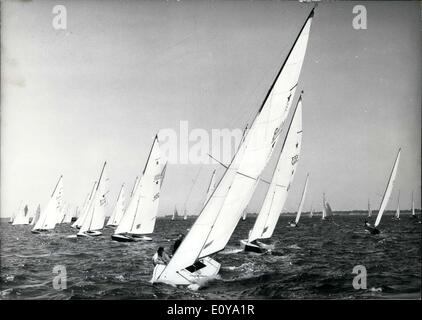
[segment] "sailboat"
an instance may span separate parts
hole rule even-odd
[[[380,206],[376,220],[374,226],[371,226],[366,220],[365,225],[365,230],[370,233],[373,234],[379,234],[380,232],[377,228],[381,220],[383,214],[388,202],[393,189],[394,183],[396,177],[398,165],[400,160],[401,148],[399,150],[392,169],[382,200]]]
[[[37,207],[31,222],[30,225],[35,225],[35,224],[38,220],[40,216],[41,209],[40,207],[40,203]]]
[[[306,195],[309,173],[308,173],[306,177],[305,185],[303,190],[301,199],[297,213],[296,218],[294,222],[290,222],[289,225],[291,227],[298,227],[298,225],[301,214],[303,208],[304,200]]]
[[[178,216],[178,212],[176,207],[175,206],[171,220],[174,221]]]
[[[246,252],[264,253],[273,248],[259,240],[270,238],[274,231],[288,194],[298,164],[301,147],[302,133],[302,98],[299,97],[296,107],[283,143],[277,164],[274,170],[273,177],[265,197],[263,204],[252,229],[250,230],[248,238],[240,241],[241,245]]]
[[[398,193],[397,203],[397,207],[396,212],[393,218],[393,220],[400,220],[400,202],[399,204],[400,196],[400,189]]]
[[[88,210],[93,199],[94,192],[97,187],[97,181],[95,181],[92,188],[90,193],[88,193],[83,205],[80,216],[78,218],[72,225],[73,229],[74,228],[80,229],[85,220],[87,216]]]
[[[372,212],[370,204],[370,200],[368,198],[368,218],[371,218],[372,214]]]
[[[35,224],[31,232],[37,234],[43,232],[47,232],[50,230],[54,229],[57,222],[57,217],[62,206],[63,190],[63,176],[61,175],[55,187],[48,203],[44,210],[42,211],[38,220]]]
[[[72,221],[73,216],[73,212],[70,208],[70,206],[67,202],[64,206],[64,212],[65,216],[63,222],[61,223],[70,224]]]
[[[311,204],[311,206],[309,216],[311,219],[313,216],[313,208]]]
[[[292,103],[304,57],[314,10],[313,8],[300,31],[288,55],[271,86],[251,126],[245,134],[230,164],[229,164],[211,196],[202,209],[200,214],[180,245],[168,264],[164,265],[159,264],[155,266],[151,281],[153,283],[160,282],[175,285],[186,285],[191,289],[198,289],[204,281],[214,277],[218,274],[221,264],[209,256],[224,249],[239,221],[243,212],[252,196],[260,175],[269,161],[274,147],[278,140],[282,126],[289,112]]]
[[[113,227],[118,226],[124,214],[125,210],[125,187],[123,183],[120,189],[116,204],[112,213],[106,225],[107,226]]]
[[[92,198],[92,201],[90,202],[86,212],[86,216],[77,234],[78,237],[88,237],[99,236],[103,233],[99,230],[103,230],[105,219],[105,208],[107,204],[106,196],[108,192],[108,180],[107,176],[105,172],[106,166],[106,162],[104,162],[97,185]]]
[[[20,206],[13,220],[12,225],[25,225],[29,224],[29,215],[27,215],[27,213],[28,209],[26,205],[25,207],[21,201]]]
[[[247,216],[247,212],[245,209],[242,216],[242,220],[245,221]]]
[[[129,242],[142,240],[151,241],[150,237],[144,235],[151,234],[154,230],[159,204],[160,192],[166,169],[166,163],[162,160],[159,145],[158,137],[156,134],[150,152],[141,177],[133,196],[123,217],[112,236],[112,240],[123,242]]]
[[[411,207],[412,205],[411,210],[411,218],[417,218],[415,211],[414,198],[414,194],[412,190],[412,203]]]
[[[187,220],[187,211],[185,207],[184,211],[184,215],[183,220]]]
[[[79,217],[80,215],[80,211],[79,206],[76,206],[74,215],[73,216],[71,220],[71,222],[75,222]],[[89,198],[89,195],[88,196]]]

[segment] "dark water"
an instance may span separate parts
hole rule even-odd
[[[158,220],[152,242],[120,243],[110,240],[111,229],[106,229],[103,236],[97,238],[75,239],[65,237],[76,232],[67,225],[59,225],[52,235],[32,235],[29,226],[11,226],[4,219],[1,224],[1,299],[226,299],[368,299],[391,298],[421,299],[421,224],[414,223],[407,215],[399,221],[392,221],[390,216],[384,216],[381,225],[382,235],[370,236],[363,231],[363,216],[334,216],[334,222],[324,222],[318,217],[302,217],[300,228],[289,228],[285,226],[291,217],[282,216],[272,239],[276,246],[277,255],[263,255],[236,253],[240,239],[245,238],[255,219],[250,217],[240,222],[226,249],[214,257],[222,266],[219,278],[198,291],[191,291],[186,288],[175,288],[162,284],[149,284],[153,268],[151,258],[158,245],[169,247],[178,233],[186,231],[193,223],[193,219],[174,221],[163,218]],[[352,271],[355,265],[364,265],[367,271],[367,289],[355,290],[352,285],[353,277]],[[57,265],[65,266],[67,274],[67,290],[57,290],[53,288],[53,268]]]

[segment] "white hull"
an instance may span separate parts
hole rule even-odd
[[[186,286],[191,289],[197,289],[202,286],[207,282],[215,278],[220,270],[220,265],[221,264],[209,257],[204,258],[199,260],[196,264],[185,269],[183,269],[173,275],[173,278],[169,279],[164,279],[158,278],[164,270],[166,266],[161,264],[156,265],[154,269],[152,279],[149,281],[152,283],[163,283],[175,286],[181,285]],[[200,267],[200,268],[195,270],[195,266]]]
[[[263,253],[272,252],[270,251],[274,249],[274,246],[272,245],[267,245],[261,242],[257,241],[256,243],[252,243],[245,239],[246,240],[240,240],[240,241],[242,248],[245,252]]]
[[[102,235],[103,234],[99,231],[88,231],[84,232],[81,232],[76,235],[79,237],[94,237]]]
[[[110,237],[114,240],[120,242],[127,242],[146,241],[152,241],[152,238],[145,236],[138,235],[132,234],[114,234]]]

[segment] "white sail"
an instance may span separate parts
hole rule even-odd
[[[327,201],[325,202],[326,206],[325,208],[326,212],[326,217],[332,216],[332,210],[330,205]]]
[[[41,208],[40,209],[40,204],[39,204],[36,209],[35,213],[31,222],[30,225],[35,225],[35,224],[38,220],[40,216]]]
[[[79,231],[80,234],[89,231],[97,231],[103,229],[105,220],[105,208],[107,204],[107,198],[106,198],[108,191],[108,177],[106,173],[106,161],[103,166],[97,186],[94,192],[92,200],[89,205],[87,212],[87,215]]]
[[[135,234],[149,234],[153,232],[158,212],[160,193],[166,169],[166,165],[161,156],[158,138],[156,135],[148,160],[144,169],[141,183],[137,195],[139,202],[133,225],[130,233]]]
[[[92,188],[90,193],[88,193],[83,205],[80,216],[78,218],[72,225],[73,228],[80,228],[84,222],[86,218],[88,213],[88,209],[90,206],[90,204],[93,200],[94,191],[96,190],[97,185],[97,181],[95,181]]]
[[[237,152],[212,195],[206,203],[199,216],[167,266],[158,277],[164,280],[178,272],[178,271],[191,265],[199,258],[207,256],[223,249],[227,243],[248,203],[244,199],[251,198],[258,178],[268,161],[279,136],[281,127],[288,114],[293,98],[305,54],[313,14],[312,10],[300,32],[282,67],[276,77],[265,98],[260,110],[251,127],[245,135]]]
[[[211,196],[214,191],[215,187],[216,187],[215,176],[216,170],[214,170],[211,177],[209,185],[207,190],[206,197],[206,198],[203,205],[205,206],[205,205]]]
[[[269,187],[262,206],[254,225],[249,234],[248,241],[250,242],[259,239],[270,238],[273,233],[281,212],[283,208],[292,182],[295,174],[301,148],[302,132],[302,99],[299,98],[296,109],[292,118],[275,170]]]
[[[166,165],[161,157],[158,138],[156,135],[144,169],[143,174],[134,192],[134,194],[122,219],[115,231],[115,234],[129,233],[136,234],[148,234],[153,232],[158,211],[159,200],[161,187],[165,173]]]
[[[323,193],[323,197],[322,210],[322,219],[325,219],[327,215],[326,210],[326,206],[325,193]]]
[[[184,216],[183,220],[187,220],[187,211],[185,207],[184,212]]]
[[[296,217],[295,222],[297,224],[298,224],[303,207],[304,202],[306,194],[308,181],[309,175],[308,173],[307,175],[304,188],[302,194],[301,200]]]
[[[247,211],[245,210],[243,213],[242,219],[243,221],[246,220],[247,215]]]
[[[178,214],[177,213],[177,209],[176,206],[173,212],[172,219],[171,218],[172,221],[175,220],[175,219]]]
[[[415,212],[414,201],[413,190],[412,192],[412,209],[411,207],[412,216],[415,216]]]
[[[311,219],[313,216],[313,208],[311,205],[310,214]]]
[[[29,224],[29,215],[25,214],[25,207],[27,211],[27,206],[24,206],[23,203],[20,203],[20,206],[13,220],[12,226],[13,225],[24,225]]]
[[[378,213],[374,226],[376,227],[378,226],[380,222],[385,209],[393,189],[394,183],[396,177],[398,164],[400,159],[401,148],[400,148],[397,155],[395,162],[388,181],[387,186],[382,199]]]
[[[400,201],[399,203],[400,197],[400,192],[399,190],[397,201],[397,207],[395,217],[397,219],[401,218],[400,217]]]
[[[368,217],[371,217],[372,215],[372,211],[370,205],[370,201],[368,198]]]
[[[63,176],[60,177],[56,185],[48,203],[44,210],[41,212],[40,217],[34,226],[33,230],[49,230],[54,229],[57,222],[57,217],[62,205],[63,193]]]
[[[125,188],[124,184],[122,184],[117,200],[117,201],[112,214],[109,219],[107,223],[108,226],[117,226],[120,222],[124,214],[125,210]]]

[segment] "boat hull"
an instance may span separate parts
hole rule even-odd
[[[204,257],[206,258],[201,259],[193,265],[179,271],[170,276],[168,274],[165,279],[161,279],[160,276],[164,270],[166,266],[162,264],[157,264],[154,268],[152,279],[149,281],[152,283],[163,283],[168,284],[174,286],[188,286],[188,288],[195,290],[205,285],[209,281],[216,278],[221,266],[220,263],[209,257]]]
[[[114,234],[111,236],[112,240],[114,240],[120,242],[127,242],[146,241],[152,241],[152,238],[140,235],[130,234]]]
[[[366,225],[365,230],[368,232],[373,235],[379,234],[380,232],[377,228],[368,226],[367,227]]]
[[[101,235],[103,234],[99,231],[85,231],[87,232],[78,233],[77,236],[80,237],[96,237]]]
[[[31,230],[31,233],[36,234],[44,234],[52,232],[50,231],[52,230],[44,229],[37,229],[35,230]]]
[[[257,253],[261,254],[266,253],[270,251],[272,247],[268,246],[268,247],[262,243],[258,242],[256,244],[254,243],[248,242],[248,240],[240,240],[242,248],[243,248],[244,252],[248,252]]]

